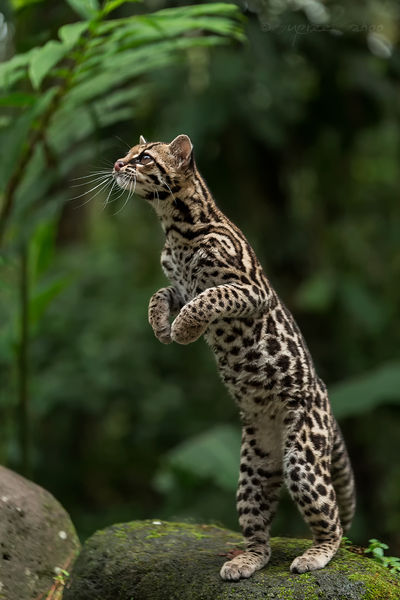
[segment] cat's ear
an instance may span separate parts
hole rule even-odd
[[[173,155],[178,159],[179,163],[179,168],[183,168],[188,166],[192,160],[193,146],[190,139],[187,135],[182,134],[178,136],[169,144],[169,148]]]
[[[142,145],[147,144],[146,140],[145,139],[141,134],[140,136],[139,143]]]

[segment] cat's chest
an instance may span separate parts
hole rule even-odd
[[[206,288],[208,283],[201,275],[200,270],[200,265],[204,257],[204,251],[201,247],[195,248],[182,243],[171,246],[165,247],[161,255],[161,265],[164,273],[170,281],[179,291],[186,303],[197,295],[201,290]]]

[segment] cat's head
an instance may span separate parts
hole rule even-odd
[[[119,159],[114,163],[113,176],[116,182],[120,187],[125,189],[149,200],[155,200],[168,197],[178,186],[182,187],[188,181],[194,169],[193,148],[190,138],[186,135],[179,135],[170,144],[159,142],[148,143],[141,135],[139,144],[131,148],[125,157]]]

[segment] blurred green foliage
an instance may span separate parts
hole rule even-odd
[[[390,556],[385,556],[384,551],[389,549],[388,545],[374,538],[369,540],[368,547],[364,550],[364,554],[368,554],[370,553],[372,557],[383,566],[390,569],[393,572],[400,573],[400,559],[396,557]]]
[[[343,428],[356,473],[360,505],[351,538],[362,543],[374,535],[389,542],[397,555],[400,551],[400,473],[397,458],[400,413],[399,358],[400,234],[399,23],[398,3],[284,2],[253,0],[238,7],[246,11],[245,35],[239,9],[229,4],[196,3],[186,8],[180,1],[156,0],[147,3],[44,0],[19,0],[3,6],[8,29],[2,40],[0,141],[2,152],[0,167],[2,254],[0,266],[0,406],[2,426],[0,460],[19,470],[22,464],[21,415],[16,409],[21,399],[21,356],[27,359],[28,445],[34,478],[54,493],[70,511],[83,537],[116,520],[150,517],[189,518],[237,525],[234,503],[240,436],[236,409],[217,376],[213,358],[202,341],[187,347],[159,345],[147,323],[147,302],[152,293],[165,283],[158,264],[163,237],[152,211],[136,198],[123,209],[123,197],[104,207],[105,191],[83,205],[74,180],[109,167],[139,137],[168,140],[185,131],[194,141],[197,162],[220,206],[243,230],[255,248],[271,280],[303,330],[320,373],[330,387],[333,406]],[[303,534],[307,531],[285,494],[274,529],[281,534]],[[27,256],[25,310],[29,317],[28,340],[22,336],[22,256]]]

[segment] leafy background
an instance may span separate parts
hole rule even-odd
[[[170,140],[182,131],[192,136],[198,164],[223,211],[244,229],[277,290],[295,315],[311,348],[319,373],[329,385],[334,410],[345,433],[357,478],[358,512],[350,537],[361,544],[373,536],[386,540],[394,553],[400,554],[400,469],[398,459],[400,413],[399,302],[400,298],[399,55],[399,11],[397,2],[276,1],[258,0],[235,4],[157,0],[146,2],[79,0],[4,0],[0,2],[0,195],[0,376],[0,462],[28,475],[55,494],[70,512],[82,539],[98,528],[117,521],[150,517],[216,521],[237,528],[234,502],[240,434],[237,411],[218,378],[212,356],[202,340],[188,347],[159,345],[147,323],[147,298],[165,282],[159,267],[162,233],[150,208],[136,198],[125,205],[122,197],[104,205],[108,194],[90,174],[106,170],[143,134],[149,140]],[[307,530],[285,494],[273,530],[284,535],[307,535]]]

